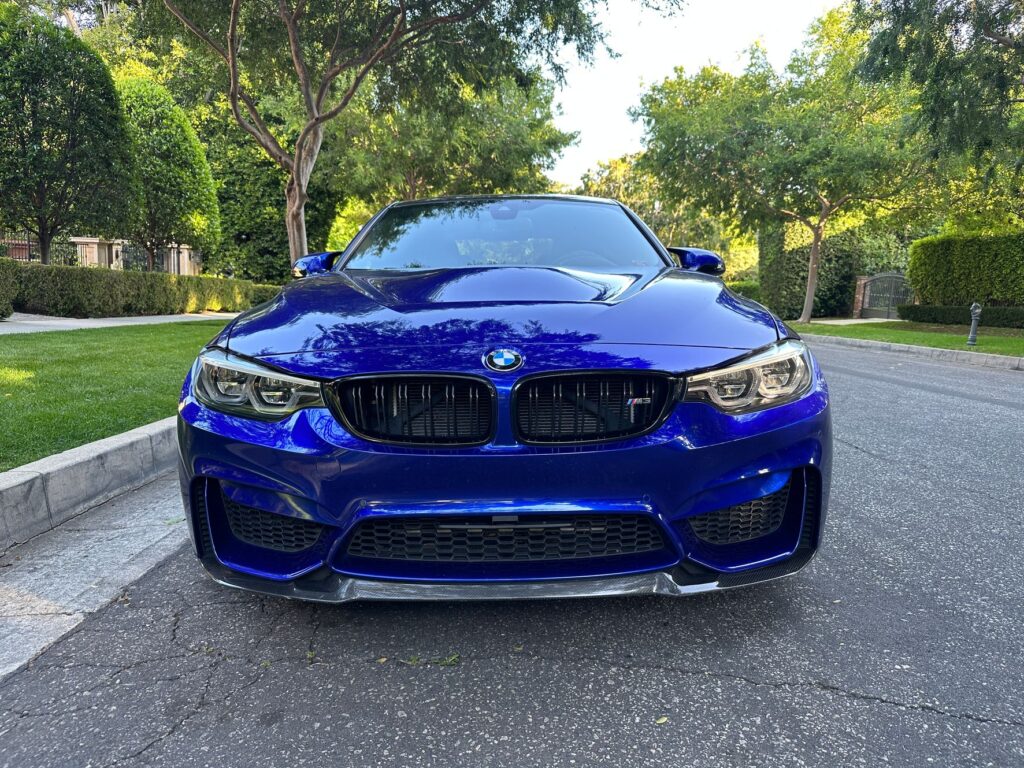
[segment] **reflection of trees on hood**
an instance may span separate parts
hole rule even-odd
[[[319,333],[306,339],[301,348],[311,352],[332,352],[359,347],[375,347],[400,351],[409,370],[435,368],[438,350],[451,350],[467,345],[479,345],[481,340],[498,339],[518,345],[541,344],[546,348],[556,348],[562,345],[577,348],[600,341],[600,335],[575,331],[555,331],[536,320],[515,324],[496,319],[476,320],[455,318],[436,323],[413,326],[401,320],[374,321],[351,325],[316,325]],[[587,354],[591,365],[600,368],[626,368],[641,369],[647,366],[639,357],[625,357],[605,349],[591,348]]]

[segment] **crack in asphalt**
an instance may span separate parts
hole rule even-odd
[[[191,711],[184,717],[173,722],[171,726],[162,733],[148,742],[141,748],[130,754],[106,763],[101,768],[106,768],[127,763],[140,757],[145,753],[171,737],[190,720],[199,715],[203,708],[211,686],[217,665],[209,667],[209,673],[198,698]]]
[[[331,667],[355,663],[380,664],[377,658],[346,656],[321,659],[317,656],[317,638],[324,620],[318,605],[313,607],[309,619],[310,629],[305,660],[292,655],[261,657],[259,650],[274,634],[280,624],[268,623],[265,631],[252,649],[242,653],[184,643],[178,637],[184,611],[178,608],[169,614],[171,644],[182,649],[183,653],[137,660],[127,664],[105,664],[97,662],[73,662],[47,665],[32,665],[38,669],[103,669],[108,671],[89,688],[47,701],[47,711],[8,709],[3,714],[15,716],[16,720],[83,713],[96,709],[96,705],[67,709],[53,708],[63,701],[87,695],[102,687],[116,685],[120,676],[129,671],[148,665],[197,657],[209,657],[210,663],[178,674],[152,679],[154,683],[175,683],[197,674],[206,674],[201,691],[185,712],[143,745],[129,754],[111,760],[102,768],[109,768],[134,762],[171,738],[212,703],[223,704],[253,687],[263,680],[274,665],[318,666]],[[1024,728],[1024,721],[955,711],[934,704],[910,702],[848,688],[825,681],[772,681],[736,673],[698,669],[644,660],[626,662],[593,655],[564,656],[523,650],[498,654],[460,657],[460,665],[491,661],[534,662],[551,662],[561,664],[586,663],[617,670],[655,670],[666,673],[725,681],[782,691],[804,689],[857,701],[990,726]],[[242,672],[255,672],[248,679],[227,689],[221,696],[212,695],[217,672],[227,663],[242,662]],[[279,618],[292,607],[288,606],[277,612]],[[268,607],[261,599],[259,609],[265,613]],[[16,672],[7,682],[21,674]],[[425,664],[421,668],[436,666]]]

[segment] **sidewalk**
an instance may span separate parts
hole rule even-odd
[[[0,335],[39,332],[155,324],[190,321],[222,319],[227,320],[234,317],[239,313],[229,312],[212,312],[185,314],[98,318],[70,318],[39,315],[15,312],[5,320],[0,320]]]

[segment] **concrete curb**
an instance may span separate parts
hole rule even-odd
[[[0,552],[56,527],[67,520],[124,492],[138,488],[174,466],[176,459],[175,416],[54,455],[0,474]]]
[[[1024,371],[1024,358],[959,350],[946,349],[825,335],[801,334],[801,338],[812,343],[870,349],[941,361],[962,363],[977,366],[1007,370]]]

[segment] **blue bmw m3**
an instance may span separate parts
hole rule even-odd
[[[230,586],[309,600],[538,598],[624,594],[683,595],[768,581],[800,571],[819,547],[829,492],[831,441],[828,389],[815,359],[798,337],[764,307],[730,292],[719,277],[725,267],[717,254],[694,248],[665,248],[636,214],[615,201],[561,196],[490,196],[396,203],[377,213],[343,252],[312,254],[294,265],[297,279],[272,300],[237,317],[203,350],[184,382],[178,420],[181,486],[196,555],[216,580]]]

